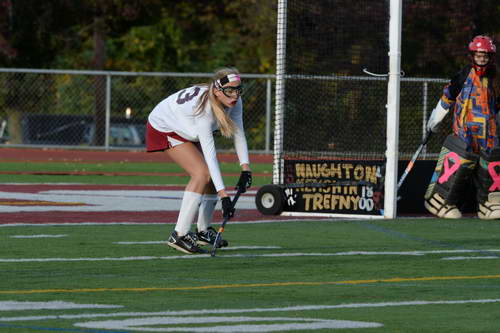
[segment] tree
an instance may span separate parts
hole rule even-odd
[[[407,76],[434,77],[451,77],[467,60],[467,45],[474,36],[480,34],[488,34],[500,41],[500,24],[498,20],[500,13],[500,7],[497,0],[449,0],[441,1],[419,0],[405,0],[403,9],[402,67]]]
[[[145,8],[146,2],[117,0],[107,1],[89,0],[76,2],[61,0],[45,2],[34,2],[27,0],[18,0],[14,2],[3,0],[0,13],[0,18],[6,18],[0,26],[0,49],[7,57],[0,58],[0,66],[38,68],[61,68],[106,70],[107,66],[107,44],[108,36],[112,37],[126,33],[134,23],[143,24],[144,16],[140,17],[139,13]],[[96,128],[96,144],[100,145],[104,144],[105,122],[105,102],[104,98],[105,76],[97,76],[94,80],[94,109]],[[18,137],[20,128],[15,105],[11,104],[10,119],[9,123],[12,127],[11,133]],[[159,1],[149,0],[147,9],[151,10]],[[16,81],[22,80],[19,76]]]

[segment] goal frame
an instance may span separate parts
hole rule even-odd
[[[358,215],[298,212],[282,212],[281,215],[292,216],[312,216],[358,218],[381,218],[392,219],[396,217],[397,207],[397,185],[398,163],[399,119],[400,97],[401,63],[402,0],[390,0],[389,7],[389,66],[387,92],[387,115],[384,190],[384,210],[383,215]],[[283,152],[284,120],[286,116],[284,109],[286,90],[285,82],[286,78],[286,62],[287,0],[278,0],[277,27],[276,81],[274,143],[273,160],[273,184],[278,185],[284,184],[284,161]]]

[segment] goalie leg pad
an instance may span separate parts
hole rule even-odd
[[[433,175],[425,195],[425,207],[432,213],[440,217],[449,218],[457,218],[461,217],[457,206],[463,198],[474,172],[478,159],[477,154],[467,151],[467,144],[454,135],[450,135],[446,139],[444,143]]]
[[[482,219],[500,219],[500,148],[494,148],[489,155],[488,153],[482,152],[480,158],[479,163],[474,176],[474,182],[477,190],[478,212],[478,217]]]

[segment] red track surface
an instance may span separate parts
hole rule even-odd
[[[39,200],[25,200],[25,206],[37,207],[37,205],[51,208],[47,211],[23,211],[7,212],[4,207],[22,207],[23,200],[0,194],[0,224],[25,223],[32,224],[57,223],[81,223],[88,222],[97,223],[126,222],[145,223],[175,223],[178,212],[170,210],[160,211],[105,211],[101,212],[91,211],[68,211],[58,210],[57,203],[43,202]],[[30,162],[132,162],[170,162],[165,153],[159,153],[106,151],[93,151],[50,149],[28,149],[0,148],[0,161],[11,162],[15,161]],[[183,186],[154,186],[110,185],[30,184],[23,185],[3,184],[0,188],[0,192],[17,193],[24,196],[41,192],[62,190],[69,191],[80,191],[84,190],[103,191],[117,190],[130,191],[153,190],[183,190]],[[280,220],[286,220],[290,218],[276,216],[264,216],[254,209],[239,209],[233,221]],[[252,155],[250,158],[253,163],[272,163],[272,155]],[[219,160],[226,162],[237,162],[236,154],[218,154]],[[221,221],[220,212],[216,212],[215,221]]]
[[[174,210],[140,210],[141,206],[148,198],[138,198],[134,203],[139,208],[135,211],[123,210],[84,211],[89,205],[81,202],[82,198],[77,195],[83,191],[109,191],[113,191],[131,193],[135,191],[183,191],[183,186],[113,185],[41,184],[0,184],[0,224],[50,224],[77,223],[175,223],[178,212]],[[237,213],[231,221],[289,220],[291,218],[278,216],[264,216],[255,209],[237,209]],[[76,203],[55,201],[41,199],[36,195],[51,193],[56,191],[64,191],[64,196]],[[214,221],[223,221],[219,210],[214,216]],[[43,208],[43,211],[21,211],[25,208]],[[76,191],[75,199],[71,196],[71,191]],[[62,208],[72,207],[72,211],[66,211]],[[243,196],[253,196],[247,194]]]

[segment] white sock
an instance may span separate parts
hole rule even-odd
[[[216,205],[218,201],[218,196],[215,194],[204,194],[201,204],[199,208],[197,224],[198,231],[206,231],[211,224],[213,217],[213,213],[215,209]]]
[[[194,218],[198,212],[202,197],[202,194],[193,192],[185,191],[183,197],[176,225],[175,230],[179,236],[184,236],[190,231]]]

